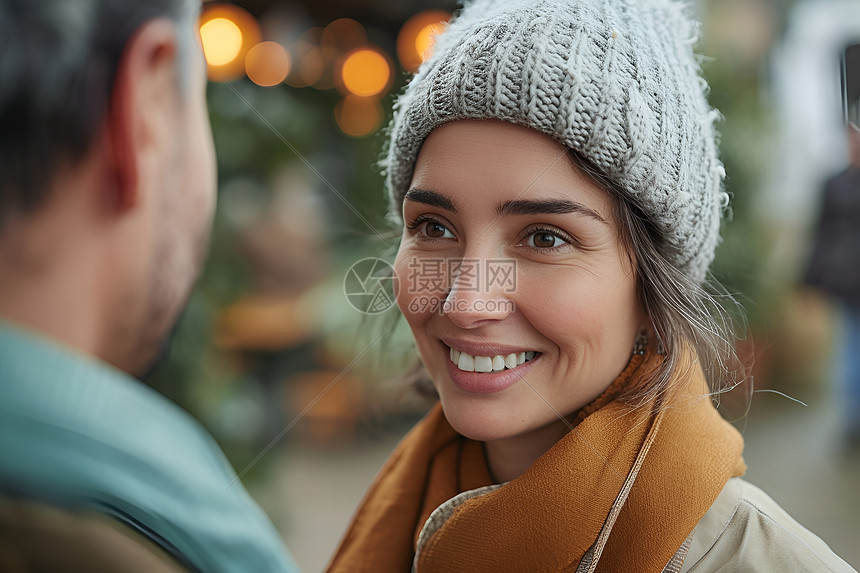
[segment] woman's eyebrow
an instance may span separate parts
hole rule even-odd
[[[547,214],[556,214],[579,213],[589,216],[605,224],[609,224],[600,214],[580,203],[562,199],[548,199],[544,200],[515,200],[503,202],[497,206],[496,210],[499,215],[524,215]]]
[[[404,199],[413,201],[437,207],[456,213],[457,211],[454,201],[450,198],[440,193],[426,189],[412,188],[405,195]]]

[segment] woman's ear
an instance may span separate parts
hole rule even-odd
[[[171,131],[180,94],[177,66],[177,29],[169,19],[155,19],[140,27],[127,43],[119,61],[106,117],[106,131],[109,175],[113,184],[106,187],[110,204],[123,211],[134,208],[142,199],[141,194],[145,193],[166,166],[167,157],[170,151]]]

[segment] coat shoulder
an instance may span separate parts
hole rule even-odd
[[[714,571],[780,571],[787,572],[814,571],[839,573],[856,571],[835,554],[826,543],[795,520],[761,489],[739,478],[732,478],[696,528],[682,572],[703,573]]]
[[[103,515],[87,512],[70,511],[39,502],[0,496],[0,572],[21,573],[37,571],[45,573],[189,573],[157,546],[141,535]]]

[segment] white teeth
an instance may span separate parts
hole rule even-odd
[[[491,372],[493,369],[492,358],[483,356],[476,356],[474,360],[475,370],[477,372]]]
[[[453,348],[449,348],[449,355],[452,362],[461,370],[469,372],[500,372],[506,369],[512,369],[525,362],[533,359],[537,356],[537,352],[533,351],[513,353],[506,356],[498,355],[492,357],[480,356],[473,356]]]
[[[475,361],[473,357],[465,352],[461,352],[458,362],[458,369],[469,372],[475,371]]]

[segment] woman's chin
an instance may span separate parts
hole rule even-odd
[[[457,424],[448,420],[452,427],[461,435],[469,439],[482,442],[491,442],[512,437],[516,434],[504,428],[489,428],[485,426],[481,427],[476,427],[475,423]]]
[[[442,405],[446,418],[453,429],[463,436],[476,441],[489,442],[508,439],[527,433],[544,425],[539,423],[530,423],[520,415],[500,409],[489,407],[476,407],[472,405],[456,404],[447,404],[443,398]]]

